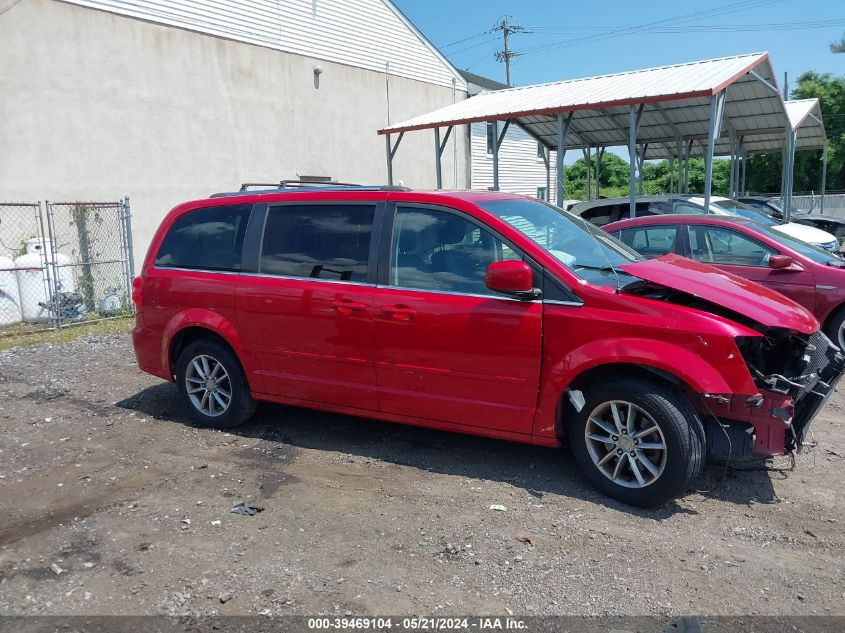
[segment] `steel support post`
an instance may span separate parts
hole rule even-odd
[[[438,190],[442,189],[442,165],[440,145],[440,131],[439,127],[434,127],[435,153],[436,184]]]
[[[386,153],[387,175],[388,185],[393,185],[393,167],[392,162],[393,156],[391,144],[391,137],[390,133],[385,135],[386,149]]]
[[[592,194],[591,171],[591,162],[592,150],[589,145],[581,151],[584,155],[585,164],[586,168],[586,199],[590,201]]]
[[[730,150],[729,157],[729,197],[735,197],[737,174],[736,149],[736,139],[732,128],[729,133],[729,146]]]
[[[510,120],[506,120],[502,128],[501,134],[498,131],[498,121],[493,121],[493,134],[494,138],[493,157],[493,191],[499,191],[499,151],[507,132],[510,124]]]
[[[637,160],[637,152],[636,141],[644,105],[643,103],[638,106],[629,106],[629,212],[629,217],[634,219],[636,204],[636,176],[635,172]]]
[[[648,146],[648,142],[638,147],[642,148],[638,152],[637,168],[638,176],[638,191],[639,195],[643,195],[644,179],[644,164],[646,157]]]
[[[437,189],[442,189],[442,156],[452,131],[453,127],[449,125],[441,143],[439,126],[434,128],[435,140],[435,153],[437,184]]]
[[[669,189],[669,193],[674,193],[674,156],[670,155],[668,159],[668,169],[670,177]]]
[[[683,188],[683,193],[688,194],[689,192],[689,165],[692,148],[694,143],[694,139],[690,139],[686,146],[686,151],[685,155],[683,181],[684,179]]]
[[[544,145],[543,148],[543,159],[545,167],[546,175],[545,202],[551,202],[551,196],[550,187],[551,183],[550,162],[550,148]]]
[[[492,191],[499,191],[499,157],[498,152],[499,148],[498,139],[498,121],[492,121],[493,139],[493,184]]]
[[[708,120],[708,130],[707,147],[705,157],[704,205],[705,212],[709,212],[712,189],[712,180],[713,158],[715,143],[721,132],[722,117],[724,110],[726,92],[723,90],[711,98],[709,119]]]
[[[596,149],[596,156],[594,170],[594,175],[596,196],[595,200],[600,198],[600,174],[601,162],[605,148],[601,147]]]
[[[828,151],[828,145],[826,141],[822,153],[822,163],[821,186],[820,214],[824,215],[824,210],[826,190],[827,157]]]
[[[393,160],[404,135],[404,131],[399,133],[395,144],[391,145],[391,134],[385,134],[386,144],[387,171],[388,173],[388,185],[393,185]]]
[[[795,150],[798,132],[790,129],[788,135],[787,152],[786,190],[784,196],[784,221],[788,223],[791,219],[792,195],[794,180],[794,168]]]
[[[125,224],[125,232],[127,243],[127,247],[128,269],[130,278],[129,281],[129,287],[131,290],[131,283],[135,276],[134,249],[133,245],[132,220],[130,201],[128,196],[124,198],[124,215],[123,220]]]
[[[563,208],[565,196],[564,181],[564,160],[566,149],[566,139],[569,126],[573,116],[572,111],[565,115],[561,111],[557,117],[558,144],[556,158],[556,205]]]

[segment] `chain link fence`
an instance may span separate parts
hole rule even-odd
[[[115,202],[0,203],[0,336],[23,333],[134,314],[130,297],[133,272],[129,200]]]
[[[797,207],[809,212],[820,214],[823,205],[825,215],[842,218],[845,218],[845,192],[827,192],[824,197],[815,193],[799,194],[793,195],[793,204]]]

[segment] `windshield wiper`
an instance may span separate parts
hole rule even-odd
[[[577,270],[580,269],[617,272],[616,268],[610,265],[593,265],[581,264],[577,264],[573,267]]]

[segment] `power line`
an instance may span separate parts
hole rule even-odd
[[[783,1],[781,0],[745,0],[718,7],[680,15],[634,26],[614,29],[596,34],[549,44],[536,46],[525,50],[522,54],[528,54],[542,51],[571,46],[577,44],[600,40],[617,35],[636,33],[641,30],[651,27],[667,26],[714,15],[723,15],[770,5]]]
[[[488,30],[455,41],[441,46],[439,47],[442,49],[448,48],[452,46],[476,39],[485,35],[492,33],[496,29],[488,29]]]
[[[715,31],[720,32],[740,32],[776,30],[797,30],[823,28],[829,28],[834,26],[845,25],[845,20],[830,20],[824,21],[777,23],[746,25],[724,24],[700,25],[666,26],[637,29],[632,35],[643,34],[666,34]],[[530,32],[542,34],[544,29],[549,33],[577,33],[590,30],[599,30],[606,27],[588,27],[530,27]]]

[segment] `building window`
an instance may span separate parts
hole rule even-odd
[[[496,130],[495,132],[494,124],[491,122],[486,124],[486,140],[487,146],[486,150],[488,155],[492,155],[494,153],[495,141],[496,141],[495,136]]]
[[[545,149],[542,143],[538,142],[537,145],[537,158],[544,160],[545,160]]]
[[[546,200],[547,191],[547,187],[537,187],[536,192],[536,197],[541,200]]]

